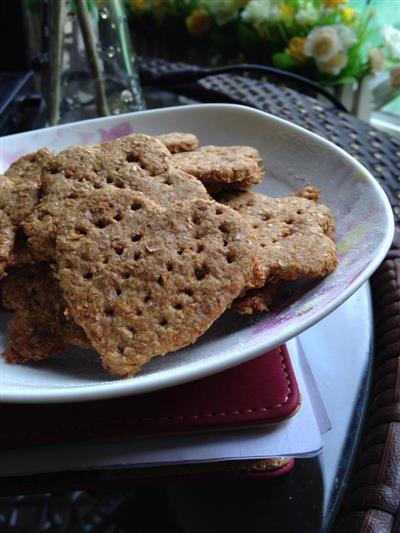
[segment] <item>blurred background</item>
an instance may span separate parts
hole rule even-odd
[[[150,105],[143,96],[138,76],[137,57],[149,57],[210,67],[248,63],[266,65],[313,81],[337,97],[352,114],[396,136],[400,137],[400,0],[35,0],[0,0],[0,22],[3,27],[0,37],[1,105],[0,132],[7,133],[7,122],[21,119],[14,103],[23,101],[23,116],[41,99],[41,115],[37,124],[52,124],[107,114],[115,114],[138,110]],[[82,33],[82,23],[86,24],[87,31]],[[29,92],[29,97],[23,95],[23,88]],[[13,86],[12,80],[17,76],[18,80]]]

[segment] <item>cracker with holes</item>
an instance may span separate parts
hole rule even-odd
[[[82,329],[65,316],[66,304],[59,285],[48,266],[38,265],[27,268],[11,270],[9,274],[2,283],[1,288],[2,304],[7,309],[16,311],[9,324],[10,335],[3,356],[9,363],[24,363],[44,359],[65,349],[70,345],[86,348],[90,346]]]
[[[204,183],[207,189],[210,193],[214,193],[224,190],[230,190],[234,189],[245,190],[260,182],[264,174],[262,160],[257,150],[251,147],[243,146],[205,146],[193,151],[173,154],[171,161],[174,166],[194,176]]]
[[[188,133],[172,132],[170,133],[161,134],[156,136],[157,139],[162,142],[171,153],[175,153],[192,151],[198,148],[199,142],[197,138],[194,134]]]
[[[336,246],[329,234],[334,230],[334,219],[329,209],[315,201],[320,195],[317,189],[307,188],[294,195],[281,198],[271,198],[258,193],[248,192],[224,194],[218,200],[233,208],[251,224],[259,243],[259,257],[263,271],[264,287],[251,290],[233,304],[233,308],[243,313],[266,310],[272,299],[270,285],[282,281],[324,277],[337,267]],[[307,198],[312,196],[313,200]]]
[[[52,153],[48,150],[44,148],[34,153],[23,156],[13,163],[6,172],[4,176],[0,176],[0,278],[4,276],[6,267],[12,256],[16,231],[23,221],[28,217],[39,200],[39,195],[41,180],[42,169],[52,157]]]
[[[52,162],[43,176],[43,191],[44,197],[32,214],[24,223],[24,230],[28,238],[28,243],[38,260],[53,261],[55,252],[55,239],[59,222],[64,216],[64,212],[91,192],[112,186],[120,190],[129,189],[141,192],[158,204],[166,206],[177,200],[196,198],[209,198],[208,193],[200,181],[178,169],[169,168],[169,152],[161,142],[149,136],[138,134],[124,137],[112,142],[97,145],[72,147],[60,153]]]
[[[176,203],[165,209],[157,205],[139,192],[111,188],[90,194],[65,216],[57,238],[57,251],[58,277],[72,317],[84,330],[92,345],[100,354],[104,367],[121,376],[131,376],[153,357],[177,350],[195,342],[228,307],[244,288],[252,283],[257,269],[255,241],[251,229],[236,212],[211,200],[202,199]]]

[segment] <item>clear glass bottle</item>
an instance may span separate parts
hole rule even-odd
[[[113,114],[119,114],[144,109],[144,102],[135,64],[135,56],[132,45],[122,0],[43,0],[40,7],[42,55],[42,82],[46,120],[49,125],[69,122]]]

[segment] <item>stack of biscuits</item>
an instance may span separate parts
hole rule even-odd
[[[172,352],[195,342],[227,308],[231,308],[244,315],[267,310],[280,286],[287,281],[327,276],[337,265],[335,244],[330,235],[334,228],[334,219],[328,208],[319,203],[319,189],[309,186],[288,197],[273,198],[248,190],[264,177],[263,163],[257,149],[244,146],[200,146],[193,134],[170,133],[156,136],[133,134],[110,142],[72,146],[56,154],[44,148],[13,163],[0,180],[0,267],[2,304],[4,308],[15,312],[10,322],[10,335],[3,355],[8,362],[21,363],[44,359],[71,346],[96,349],[105,368],[122,377],[132,376],[153,357]]]

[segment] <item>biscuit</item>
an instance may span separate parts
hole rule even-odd
[[[182,171],[169,167],[169,152],[158,140],[139,134],[125,137],[113,142],[89,146],[72,147],[62,152],[53,160],[51,166],[43,173],[43,199],[23,225],[31,249],[37,260],[53,261],[55,252],[55,240],[59,220],[63,218],[65,210],[72,208],[75,203],[93,191],[102,189],[111,185],[118,189],[129,189],[142,192],[156,203],[166,206],[175,201],[192,198],[209,198],[207,191],[200,181]]]
[[[39,200],[41,181],[41,175],[43,167],[52,157],[52,153],[48,150],[44,148],[34,153],[26,155],[11,164],[4,176],[0,177],[0,278],[4,276],[6,267],[11,258],[17,229],[25,218],[30,214]]]
[[[11,363],[22,363],[44,359],[56,353],[64,350],[70,345],[86,348],[90,346],[82,329],[65,316],[66,304],[59,285],[47,265],[37,265],[33,267],[18,269],[12,269],[1,285],[1,293],[3,306],[9,310],[15,310],[15,313],[9,324],[10,333],[7,345],[3,355],[6,360]]]
[[[334,219],[331,212],[326,206],[307,199],[304,195],[311,194],[316,198],[317,190],[299,191],[294,195],[281,198],[271,198],[258,193],[248,192],[223,194],[218,201],[233,208],[252,226],[259,244],[259,258],[263,272],[264,283],[270,284],[285,280],[292,280],[324,277],[337,267],[336,249],[334,241],[328,236],[334,229]],[[233,308],[241,312],[249,313],[251,309],[264,310],[268,307],[271,297],[269,290],[265,293],[260,289],[246,294],[233,304]]]
[[[160,142],[162,142],[171,153],[175,153],[192,151],[198,148],[199,142],[196,136],[190,133],[171,132],[155,136]]]
[[[194,151],[178,153],[172,155],[171,160],[172,165],[196,177],[206,185],[207,190],[211,193],[215,193],[226,189],[230,190],[234,189],[245,190],[260,182],[264,174],[262,160],[257,150],[253,148],[244,146],[227,146],[223,147],[213,146],[204,146]]]
[[[196,341],[211,325],[252,280],[256,266],[256,246],[251,230],[239,215],[232,210],[211,200],[196,200],[188,202],[177,202],[165,210],[138,192],[110,188],[89,195],[68,212],[59,228],[57,251],[58,277],[72,317],[85,331],[92,345],[100,354],[104,367],[121,376],[131,376],[153,357],[177,350]]]
[[[5,176],[0,176],[0,233],[0,280],[5,274],[5,270],[10,259],[13,249],[16,231],[16,228],[6,210],[12,190],[12,182]]]

